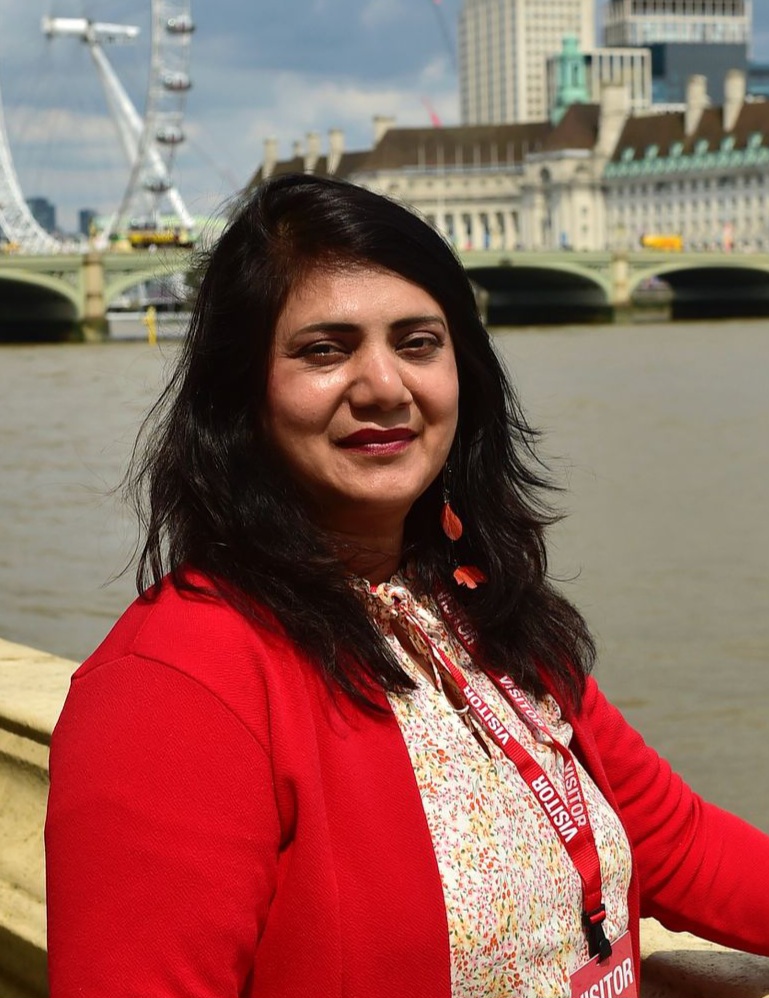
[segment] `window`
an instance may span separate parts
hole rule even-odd
[[[653,160],[657,158],[659,151],[659,146],[656,144],[652,144],[647,147],[645,154],[647,159]]]
[[[709,144],[707,139],[699,139],[696,144],[694,150],[696,155],[703,155],[708,152]]]
[[[681,156],[683,152],[683,142],[677,141],[672,143],[670,149],[670,156],[675,158]]]
[[[729,135],[724,138],[721,143],[721,150],[725,152],[729,152],[734,148],[735,142],[734,136]]]

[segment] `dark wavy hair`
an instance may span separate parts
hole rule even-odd
[[[525,688],[539,695],[545,690],[542,674],[576,705],[596,651],[582,615],[548,582],[544,531],[556,518],[547,501],[553,487],[534,450],[536,435],[527,423],[481,319],[473,289],[454,251],[435,229],[406,207],[361,187],[341,181],[299,174],[269,179],[244,196],[204,262],[189,330],[173,376],[143,425],[127,477],[127,490],[139,513],[142,534],[137,571],[138,589],[150,598],[169,571],[178,585],[190,587],[189,568],[205,573],[212,589],[247,615],[285,630],[335,685],[368,702],[372,688],[407,689],[413,685],[398,664],[350,583],[330,536],[310,520],[302,494],[276,458],[261,426],[274,331],[288,295],[313,269],[362,265],[386,269],[421,287],[438,302],[447,317],[460,381],[458,427],[450,455],[452,503],[466,526],[462,538],[452,546],[440,530],[441,484],[437,479],[414,504],[405,523],[405,552],[419,585],[428,593],[440,583],[452,588],[479,635],[485,663],[512,675]],[[474,591],[459,590],[451,578],[457,560],[481,567],[489,580]]]

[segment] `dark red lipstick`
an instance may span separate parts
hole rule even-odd
[[[389,454],[397,453],[406,448],[416,436],[415,432],[408,428],[402,427],[400,428],[380,429],[376,428],[362,429],[339,440],[336,444],[343,448],[363,451],[368,453]]]

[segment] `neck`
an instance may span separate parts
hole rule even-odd
[[[386,530],[378,527],[375,531],[361,531],[346,529],[331,528],[330,533],[341,561],[349,572],[365,579],[373,585],[389,580],[398,569],[402,562],[403,528],[402,522],[396,530]]]

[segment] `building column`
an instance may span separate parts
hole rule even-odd
[[[518,212],[512,211],[505,216],[504,235],[504,249],[513,251],[516,250],[522,241],[521,232],[521,217]]]
[[[472,211],[471,216],[470,247],[474,250],[481,250],[485,248],[485,229],[482,220],[480,211]]]
[[[490,248],[496,250],[502,250],[506,248],[505,216],[501,213],[495,211],[489,213],[489,230]]]

